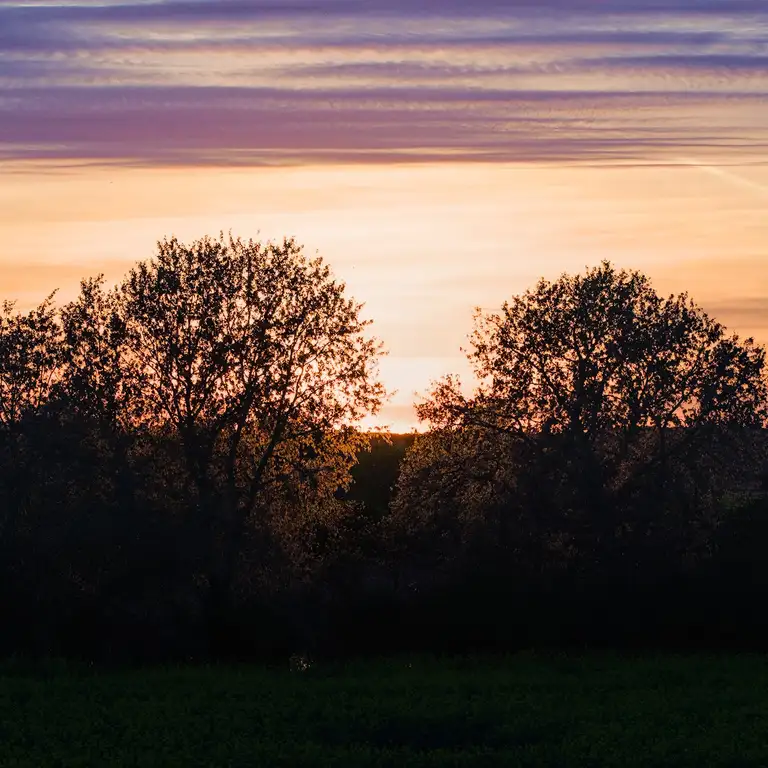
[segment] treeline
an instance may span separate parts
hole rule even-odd
[[[0,320],[0,654],[75,656],[111,662],[223,658],[282,658],[297,652],[328,656],[407,651],[511,650],[529,645],[768,646],[768,622],[760,608],[768,593],[768,565],[763,551],[768,524],[768,388],[763,347],[729,334],[685,295],[660,298],[641,274],[615,270],[608,262],[581,275],[541,282],[494,313],[478,315],[469,353],[479,383],[471,396],[454,376],[437,383],[417,411],[430,430],[421,436],[370,435],[353,426],[387,400],[376,369],[382,350],[357,304],[320,258],[308,259],[294,241],[267,244],[221,236],[192,243],[164,239],[152,259],[137,264],[119,285],[108,289],[101,278],[85,280],[77,299],[59,308],[51,297],[29,313],[4,303]]]

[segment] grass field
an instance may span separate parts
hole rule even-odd
[[[150,669],[141,671],[99,672],[52,666],[34,669],[16,664],[0,665],[0,767],[154,766],[350,766],[647,766],[768,766],[768,659],[756,656],[676,657],[563,656],[523,654],[503,659],[481,658],[442,660],[427,658],[315,666],[304,672],[248,666]]]

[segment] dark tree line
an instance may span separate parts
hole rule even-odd
[[[492,314],[478,313],[469,355],[479,383],[471,397],[454,377],[437,383],[418,411],[430,430],[419,437],[365,434],[351,425],[379,408],[387,395],[376,377],[381,344],[369,334],[369,323],[321,258],[309,259],[293,241],[266,244],[223,237],[186,244],[167,239],[112,289],[99,278],[83,281],[78,298],[59,308],[51,297],[28,313],[4,303],[0,318],[0,653],[82,656],[108,660],[283,656],[297,650],[331,654],[571,643],[678,643],[688,648],[722,641],[768,645],[768,632],[757,606],[768,593],[768,569],[763,564],[766,500],[768,389],[763,348],[729,334],[686,296],[659,297],[642,274],[615,270],[610,264],[538,285]]]
[[[354,508],[336,496],[349,483],[349,470],[367,437],[348,425],[377,410],[384,394],[375,372],[381,345],[366,332],[369,324],[321,259],[308,259],[293,241],[267,245],[222,237],[185,245],[174,239],[161,242],[154,259],[138,264],[118,287],[107,291],[100,278],[83,282],[79,298],[57,311],[51,299],[26,315],[5,304],[0,329],[0,410],[2,414],[3,582],[22,636],[27,626],[37,634],[29,642],[47,644],[90,621],[120,632],[143,623],[148,631],[175,633],[174,618],[193,614],[206,652],[216,653],[229,642],[227,628],[243,594],[265,594],[308,582],[326,563],[323,550],[333,548]]]
[[[478,314],[468,356],[479,384],[470,398],[453,376],[437,384],[418,412],[432,427],[406,457],[392,510],[400,528],[409,530],[405,548],[416,542],[431,567],[459,586],[474,582],[470,604],[483,594],[505,593],[512,610],[544,611],[532,636],[540,643],[574,635],[594,644],[619,635],[661,642],[663,635],[685,645],[708,640],[692,626],[710,621],[710,638],[722,628],[706,603],[723,589],[751,614],[766,583],[764,576],[733,582],[725,560],[748,556],[746,550],[734,550],[731,529],[740,515],[754,536],[762,533],[767,488],[760,483],[768,463],[766,420],[768,404],[764,348],[729,334],[686,295],[660,297],[643,275],[603,264],[585,274],[546,281],[504,305],[500,313]],[[532,629],[512,622],[515,633]],[[490,614],[489,604],[481,602],[483,614]]]

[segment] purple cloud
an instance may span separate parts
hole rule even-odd
[[[253,0],[179,0],[171,2],[125,2],[58,5],[5,3],[0,6],[0,159],[48,158],[137,163],[268,163],[309,159],[497,158],[566,161],[662,161],[675,152],[755,153],[768,147],[768,8],[764,0],[486,0],[469,4],[455,0]]]

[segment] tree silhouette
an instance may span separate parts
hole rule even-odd
[[[35,444],[42,436],[41,421],[58,377],[61,355],[61,340],[52,294],[37,307],[26,313],[16,311],[14,303],[6,301],[0,305],[0,466],[3,470],[0,474],[0,569],[7,570],[4,575],[0,570],[0,578],[9,579],[9,572],[18,562],[17,551],[25,530],[30,528],[39,484],[44,471],[35,460]]]
[[[763,348],[729,334],[685,295],[660,297],[643,275],[603,264],[582,274],[541,282],[494,313],[478,313],[469,355],[479,381],[470,397],[453,376],[440,381],[417,410],[433,429],[423,436],[371,436],[354,426],[361,416],[376,411],[386,395],[376,372],[382,345],[369,335],[369,322],[320,258],[307,258],[293,240],[267,244],[222,236],[185,244],[171,238],[112,289],[99,277],[82,282],[79,296],[57,310],[51,297],[27,313],[7,302],[0,307],[0,610],[7,619],[0,651],[122,659],[179,659],[208,654],[265,656],[303,650],[465,649],[563,642],[719,642],[725,613],[734,638],[765,643],[768,633],[754,617],[768,584],[759,551],[766,503],[759,484],[768,445],[768,389]]]
[[[4,301],[0,307],[0,424],[7,429],[14,427],[24,416],[37,413],[47,404],[58,373],[61,353],[60,332],[52,294],[37,307],[25,314],[16,311],[14,302]]]
[[[80,295],[61,309],[59,315],[63,337],[62,370],[57,394],[66,401],[70,411],[84,418],[94,419],[115,432],[130,433],[141,424],[141,412],[137,408],[144,383],[134,355],[129,354],[127,326],[119,289],[105,290],[103,274],[95,278],[82,280]]]
[[[299,487],[328,491],[344,480],[363,437],[350,426],[365,414],[377,411],[385,393],[375,374],[381,345],[366,334],[369,322],[360,318],[361,305],[345,296],[345,284],[336,281],[321,258],[308,259],[293,240],[265,244],[222,236],[218,241],[206,237],[187,246],[174,238],[162,241],[155,257],[132,270],[120,288],[119,300],[129,357],[141,373],[141,387],[135,395],[142,421],[158,430],[169,429],[179,438],[187,471],[195,487],[209,546],[206,575],[214,624],[227,610],[238,556],[250,519],[264,514],[277,495],[289,485],[295,498]]]
[[[521,468],[517,492],[527,491],[530,510],[541,516],[554,510],[574,541],[593,558],[619,537],[645,542],[662,530],[668,543],[672,531],[682,529],[694,536],[691,517],[700,512],[702,499],[721,493],[735,482],[732,473],[754,455],[749,438],[765,425],[768,405],[764,350],[749,339],[742,342],[705,314],[686,294],[664,298],[655,293],[647,277],[637,272],[617,271],[609,262],[580,275],[565,275],[552,282],[541,280],[535,288],[507,302],[499,313],[477,313],[468,357],[480,383],[472,397],[464,397],[459,380],[451,376],[436,384],[428,399],[418,407],[418,414],[435,428],[449,431],[470,427],[514,442]]]

